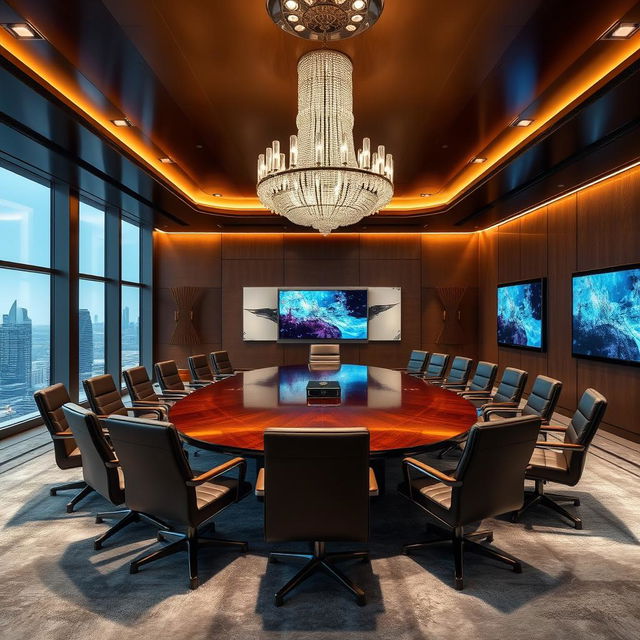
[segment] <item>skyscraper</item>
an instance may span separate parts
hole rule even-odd
[[[122,311],[122,327],[121,327],[123,331],[129,328],[130,321],[129,323],[129,321],[130,311],[128,306],[125,306]]]
[[[26,388],[31,388],[32,346],[32,322],[28,315],[27,309],[17,306],[17,300],[15,300],[8,314],[3,314],[3,322],[0,328],[0,385],[22,385]]]
[[[89,310],[85,309],[79,309],[79,372],[81,380],[92,377],[93,373],[94,353],[93,326]]]

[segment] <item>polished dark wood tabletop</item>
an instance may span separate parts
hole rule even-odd
[[[267,427],[335,427],[364,426],[370,430],[372,456],[423,450],[468,431],[477,420],[474,405],[456,394],[436,387],[405,373],[377,367],[344,364],[336,371],[310,371],[307,365],[272,367],[243,372],[196,391],[176,403],[170,410],[170,420],[187,439],[197,445],[215,450],[261,455],[263,449],[263,433]],[[306,386],[309,380],[336,380],[340,382],[342,396],[339,405],[307,405]]]

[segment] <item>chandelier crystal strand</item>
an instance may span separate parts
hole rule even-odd
[[[388,204],[393,194],[393,159],[380,144],[372,155],[370,139],[364,137],[361,150],[356,153],[353,137],[352,63],[344,53],[328,50],[312,51],[304,56],[298,62],[298,112],[296,120],[299,134],[290,136],[288,165],[276,139],[258,159],[258,178],[257,193],[265,207],[301,226],[312,226],[325,235],[337,227],[355,224],[364,217],[375,213]]]

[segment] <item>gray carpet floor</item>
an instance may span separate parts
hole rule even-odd
[[[400,555],[401,543],[424,539],[425,516],[394,492],[400,478],[399,462],[391,462],[388,471],[388,493],[372,504],[371,564],[344,563],[341,568],[367,591],[369,605],[358,608],[348,593],[320,573],[295,591],[280,609],[273,606],[273,594],[298,568],[292,564],[267,564],[267,555],[275,547],[263,541],[261,504],[251,497],[224,512],[216,523],[218,536],[249,541],[250,551],[245,555],[210,548],[200,553],[201,588],[191,593],[187,587],[186,557],[182,553],[144,567],[137,576],[128,574],[128,561],[155,544],[154,529],[140,522],[111,539],[103,550],[95,552],[91,541],[109,525],[96,525],[91,514],[110,507],[101,497],[90,498],[73,515],[64,512],[68,494],[49,497],[49,486],[81,477],[78,473],[57,470],[46,436],[27,457],[28,444],[3,445],[5,456],[0,469],[0,636],[3,640],[34,639],[208,639],[269,640],[277,637],[298,640],[486,638],[640,638],[640,454],[638,447],[604,433],[598,437],[580,485],[570,491],[580,497],[584,529],[578,532],[545,510],[530,511],[518,525],[500,517],[481,524],[496,531],[494,545],[522,559],[525,570],[519,575],[488,559],[472,555],[465,557],[466,589],[459,593],[452,588],[452,556],[446,543],[410,557]],[[198,469],[207,469],[222,458],[206,452],[191,460]],[[455,457],[437,464],[442,468],[454,467]]]

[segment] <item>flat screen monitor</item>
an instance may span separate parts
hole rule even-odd
[[[572,274],[572,352],[574,356],[636,365],[640,364],[640,265],[633,265]]]
[[[540,351],[545,351],[545,278],[531,280],[499,285],[497,292],[497,340],[499,345],[503,346]]]
[[[367,289],[280,289],[278,295],[278,339],[285,341],[363,341],[368,339],[368,318]]]

